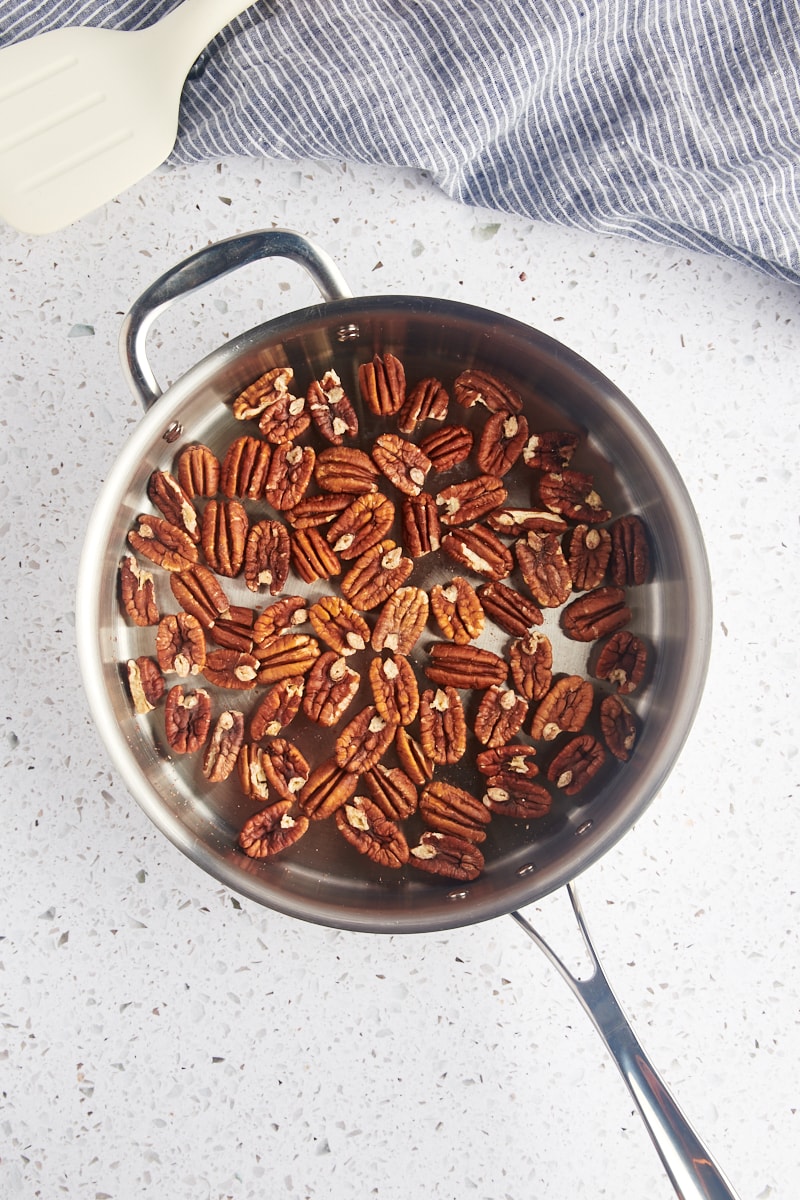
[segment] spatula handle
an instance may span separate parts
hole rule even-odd
[[[168,52],[171,58],[184,64],[187,72],[202,51],[217,34],[238,15],[254,4],[254,0],[184,0],[178,6],[147,30],[158,43],[160,50]]]

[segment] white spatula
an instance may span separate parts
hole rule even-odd
[[[153,170],[167,158],[176,140],[180,96],[188,71],[206,44],[254,0],[185,0],[174,11],[144,30],[129,32],[86,27],[69,27],[42,34],[0,50],[0,215],[23,232],[40,234],[60,229],[109,200]]]

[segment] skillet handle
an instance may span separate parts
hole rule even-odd
[[[120,352],[124,373],[135,396],[148,408],[159,398],[162,390],[155,377],[146,354],[146,340],[150,329],[157,316],[175,301],[184,297],[233,271],[267,257],[279,257],[291,259],[306,268],[326,301],[350,298],[352,293],[332,259],[322,250],[300,235],[288,230],[262,230],[234,236],[203,248],[169,269],[142,293],[124,318],[120,334]]]
[[[648,1060],[609,985],[593,947],[574,885],[570,883],[567,888],[577,922],[593,966],[593,974],[583,981],[573,975],[545,940],[518,911],[510,914],[545,954],[564,979],[591,1019],[621,1073],[651,1137],[679,1200],[738,1200],[737,1196],[691,1127]]]

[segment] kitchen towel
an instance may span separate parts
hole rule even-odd
[[[800,283],[800,0],[345,0],[260,0],[219,35],[194,66],[184,92],[178,140],[171,161],[184,163],[229,155],[344,161],[418,168],[457,201],[552,222],[725,255],[794,283]],[[0,0],[0,46],[66,23],[134,29],[147,25],[173,7],[176,0]]]

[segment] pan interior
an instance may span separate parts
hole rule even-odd
[[[160,829],[198,865],[235,890],[280,912],[332,926],[378,932],[423,932],[484,920],[531,902],[573,878],[615,843],[655,796],[680,751],[699,702],[709,653],[710,615],[708,572],[699,526],[681,479],[661,443],[630,402],[600,373],[560,344],[508,318],[459,304],[418,298],[380,297],[322,304],[256,328],[216,351],[175,383],[146,415],[120,456],[99,498],[83,550],[77,610],[79,647],[87,694],[102,737],[132,794]],[[236,778],[211,786],[202,778],[201,755],[176,757],[165,742],[161,709],[146,717],[133,716],[123,670],[128,659],[153,652],[155,630],[134,628],[119,613],[116,566],[127,549],[126,536],[140,512],[152,511],[146,488],[153,469],[171,469],[183,445],[201,441],[221,456],[232,439],[255,428],[233,420],[227,401],[271,366],[292,365],[298,394],[332,367],[356,404],[358,364],[387,351],[402,359],[409,384],[433,375],[449,386],[463,370],[476,367],[494,373],[520,391],[531,430],[570,429],[584,438],[571,466],[593,474],[597,490],[614,515],[639,513],[649,528],[653,558],[652,581],[630,591],[631,628],[651,645],[653,658],[648,685],[628,699],[641,729],[631,761],[604,769],[586,798],[557,796],[549,817],[526,823],[494,817],[485,845],[486,870],[476,882],[454,885],[408,868],[398,873],[375,866],[345,843],[331,821],[314,822],[297,846],[267,863],[250,860],[235,847],[238,829],[258,806],[242,795]],[[586,675],[589,647],[563,638],[555,614],[546,610],[543,630],[552,641],[555,670]],[[312,763],[329,755],[333,736],[299,715],[286,732]],[[461,572],[431,555],[417,561],[409,581],[425,588]],[[446,777],[481,796],[483,781],[469,755]],[[222,581],[232,603],[262,608],[272,597],[252,594],[239,580]],[[508,503],[529,508],[531,472],[515,472]],[[510,638],[489,621],[477,644],[504,654]],[[360,410],[361,439],[369,444],[376,433],[392,428]],[[286,590],[313,598],[334,590],[324,582],[309,588],[292,575]],[[487,414],[451,405],[450,418],[479,428]],[[162,614],[176,609],[164,572],[155,571]],[[229,693],[214,706],[252,708],[247,694]],[[366,689],[348,710],[351,716],[369,699]],[[438,634],[431,626],[418,645],[421,651]],[[178,423],[177,441],[163,438]],[[441,485],[458,479],[458,468]]]

